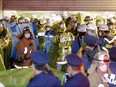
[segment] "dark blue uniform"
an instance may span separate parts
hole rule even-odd
[[[85,77],[81,72],[79,73],[78,73],[71,77],[64,86],[65,87],[89,87],[89,82],[87,78],[88,77]]]
[[[82,39],[81,39],[78,37],[76,37],[73,43],[72,48],[72,53],[76,54],[79,50],[82,44]]]
[[[114,62],[115,61],[111,61],[110,64],[110,69],[113,74],[116,74],[116,61]]]
[[[72,74],[72,78],[71,76],[66,83],[65,82],[64,87],[89,87],[90,86],[89,81],[86,76],[83,75],[80,71],[81,70],[78,71],[77,69],[77,74],[76,72],[73,76]],[[76,68],[77,67],[78,68],[83,62],[81,58],[75,54],[69,54],[65,57],[66,59],[68,64]],[[72,71],[73,73],[73,68]],[[67,66],[67,68],[68,68],[68,67]]]
[[[85,42],[87,46],[92,47],[92,49],[86,48],[86,51],[83,55],[84,66],[86,71],[88,71],[88,70],[90,67],[95,54],[96,53],[100,50],[99,46],[95,44],[98,44],[97,41],[98,43],[98,39],[96,37],[88,35],[87,34],[84,38],[84,42]]]
[[[52,74],[46,74],[45,72],[41,72],[43,73],[38,74],[33,78],[31,80],[27,87],[61,87],[59,79]]]
[[[110,59],[111,59],[109,67],[110,67],[111,73],[115,74],[115,78],[111,81],[115,80],[113,81],[116,81],[116,47],[114,47],[110,49],[109,50]],[[116,85],[111,83],[109,83],[110,87],[116,87]]]
[[[45,53],[38,51],[36,51],[31,54],[31,59],[34,65],[36,71],[34,72],[39,71],[40,71],[42,72],[37,74],[33,77],[35,78],[32,78],[27,86],[28,87],[61,87],[61,85],[60,81],[52,72],[48,67],[47,69],[46,63],[47,65],[50,60],[49,56]],[[37,68],[40,66],[41,66],[41,69]],[[42,69],[42,65],[44,68],[45,69]]]
[[[109,66],[112,73],[116,75],[116,62],[112,61],[111,61]],[[109,86],[112,87],[116,87],[116,85],[109,83]],[[115,82],[116,80],[116,76],[114,80]]]

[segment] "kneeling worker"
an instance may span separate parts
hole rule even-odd
[[[39,51],[36,51],[31,54],[32,64],[33,62],[32,66],[34,71],[36,75],[31,79],[29,85],[28,83],[27,87],[61,87],[61,85],[59,79],[56,77],[54,75],[50,69],[49,67],[48,69],[48,63],[50,60],[49,56],[48,55],[44,53]]]

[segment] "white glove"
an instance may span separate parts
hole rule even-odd
[[[0,87],[5,87],[3,83],[0,82]]]
[[[24,53],[25,55],[28,51],[27,47],[25,47],[24,49]]]
[[[113,42],[114,40],[114,38],[111,40],[110,41],[106,38],[103,39],[109,43],[109,44]]]

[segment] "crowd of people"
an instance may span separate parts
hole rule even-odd
[[[75,16],[77,15],[72,15],[67,18],[62,18],[61,22],[60,20],[55,22],[49,18],[45,18],[39,19],[33,17],[29,19],[21,17],[17,19],[15,15],[13,15],[9,18],[10,17],[4,17],[4,18],[0,20],[0,47],[3,52],[3,59],[5,68],[7,69],[32,66],[36,74],[35,76],[30,82],[27,86],[28,87],[61,87],[62,84],[65,87],[115,87],[116,85],[116,81],[115,83],[116,77],[115,78],[116,71],[115,67],[116,63],[116,28],[116,17],[107,18],[106,20],[91,18],[91,16],[86,16],[83,21],[86,23],[81,23],[78,21],[78,17]],[[49,66],[65,73],[61,82],[59,80],[52,72],[49,67]]]

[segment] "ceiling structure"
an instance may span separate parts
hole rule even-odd
[[[116,0],[3,0],[3,10],[10,10],[25,11],[116,11]]]

